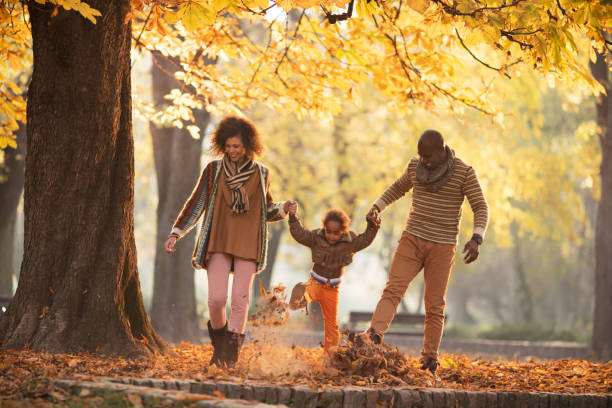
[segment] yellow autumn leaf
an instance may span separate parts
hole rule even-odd
[[[279,0],[277,1],[276,2],[277,6],[281,7],[285,12],[289,12],[293,7],[293,2],[290,0]]]
[[[228,0],[212,0],[211,4],[214,11],[217,12],[222,10],[230,6],[232,1]]]
[[[18,57],[13,53],[9,51],[7,55],[7,58],[10,66],[12,70],[18,71],[22,69],[23,67],[22,63],[20,58]]]
[[[427,9],[429,5],[427,4],[430,2],[423,0],[408,0],[407,3],[409,7],[421,14],[423,14]]]
[[[184,7],[179,9],[175,12],[173,11],[169,11],[164,14],[164,20],[169,24],[175,24],[181,20],[182,19],[185,12],[185,8]]]
[[[209,25],[215,22],[216,13],[203,3],[193,1],[184,6],[185,10],[181,21],[186,29],[191,31],[201,27],[204,25]]]
[[[0,149],[5,149],[7,146],[16,149],[17,145],[16,140],[10,137],[2,135],[0,135]]]
[[[21,94],[22,92],[22,90],[12,81],[8,81],[7,83],[10,89],[16,94]]]
[[[97,10],[91,7],[87,4],[78,0],[60,0],[57,4],[68,10],[73,9],[78,12],[84,17],[91,21],[92,23],[96,23],[95,17],[101,16],[101,13]]]
[[[262,9],[266,9],[267,8],[269,3],[268,0],[253,0],[254,4],[258,7]]]

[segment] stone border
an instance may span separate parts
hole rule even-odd
[[[156,382],[155,387],[146,387],[121,383],[117,382],[116,379],[101,379],[97,381],[83,381],[71,379],[55,379],[52,384],[65,390],[71,394],[82,398],[96,396],[108,397],[110,395],[120,395],[124,397],[135,394],[139,397],[143,407],[155,407],[162,406],[204,408],[270,408],[279,406],[236,399],[228,399],[220,398],[214,395],[215,399],[202,399],[202,393],[194,394],[184,390],[168,389],[161,387],[162,383]]]
[[[504,392],[466,391],[434,388],[418,389],[376,389],[350,386],[339,389],[324,389],[319,391],[305,386],[290,387],[286,386],[266,386],[254,383],[239,384],[228,382],[193,382],[189,381],[133,378],[106,378],[107,381],[166,390],[182,390],[194,394],[214,395],[215,391],[219,391],[227,398],[235,400],[259,401],[269,404],[282,404],[297,408],[313,408],[322,407],[345,408],[409,407],[420,408],[515,408],[554,408],[558,407],[577,408],[612,408],[612,394],[558,394],[552,393]]]

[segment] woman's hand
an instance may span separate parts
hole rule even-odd
[[[175,236],[172,236],[168,238],[164,245],[167,253],[172,253],[176,251],[176,250],[174,247],[176,243],[177,239]]]
[[[295,215],[297,214],[298,207],[298,203],[297,202],[292,200],[289,200],[285,202],[284,207],[284,211],[290,214]]]

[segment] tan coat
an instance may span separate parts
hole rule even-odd
[[[219,183],[219,193],[216,197],[214,205],[216,209],[212,220],[210,241],[208,245],[207,261],[211,254],[217,252],[223,253],[259,263],[260,259],[261,222],[260,224],[262,204],[262,192],[259,186],[260,173],[258,168],[245,183],[245,188],[249,202],[249,211],[243,214],[234,214],[231,209],[232,201],[232,195],[225,181],[225,174],[221,172]]]

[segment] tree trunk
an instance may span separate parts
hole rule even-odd
[[[514,243],[513,252],[514,250],[514,272],[516,273],[517,281],[517,294],[518,304],[517,304],[520,315],[523,321],[529,323],[533,321],[534,308],[533,307],[533,300],[521,255],[520,246],[521,239],[518,234],[518,227],[516,223],[513,223],[510,228]]]
[[[285,222],[278,222],[270,225],[269,230],[268,251],[267,264],[264,270],[257,275],[256,276],[254,284],[252,288],[251,303],[254,305],[261,296],[259,285],[260,280],[266,290],[270,288],[272,273],[280,245],[280,242],[287,225]],[[288,294],[290,294],[292,288],[288,288]]]
[[[29,2],[33,42],[33,72],[27,100],[27,147],[24,196],[24,255],[17,290],[7,312],[0,321],[0,343],[2,348],[28,348],[60,353],[91,351],[137,357],[167,350],[167,346],[152,328],[143,305],[138,276],[134,230],[134,159],[131,114],[130,52],[131,24],[124,22],[131,6],[127,0],[91,0],[90,5],[102,13],[95,25],[75,12],[62,9],[52,18],[53,6]]]
[[[193,247],[186,242],[182,245],[178,245],[174,254],[166,254],[164,244],[176,217],[200,176],[200,162],[202,150],[202,137],[198,140],[192,138],[187,130],[173,127],[158,128],[152,123],[150,127],[153,140],[153,147],[158,189],[157,232],[153,296],[151,310],[151,320],[154,327],[163,338],[174,343],[182,341],[199,342],[201,336],[197,314],[194,281],[194,270],[191,264]],[[152,71],[154,102],[158,107],[166,102],[163,97],[173,89],[180,86],[172,74],[177,70],[177,65],[159,54],[153,54],[153,67]],[[194,111],[194,116],[203,136],[211,116],[205,111]]]
[[[609,68],[604,56],[599,55],[596,63],[591,65],[591,71],[593,75],[606,89],[606,94],[599,95],[596,104],[598,129],[602,155],[601,172],[601,197],[598,205],[595,240],[595,294],[592,343],[593,349],[601,360],[606,361],[612,359],[612,255],[612,204],[612,105],[610,101],[610,94],[612,87],[610,83]]]
[[[14,260],[15,234],[15,227],[18,203],[23,190],[24,178],[25,154],[26,137],[24,125],[17,131],[17,149],[7,148],[4,152],[4,169],[0,173],[0,214],[3,214],[0,218],[0,296],[11,296],[13,292],[13,276],[16,271]]]

